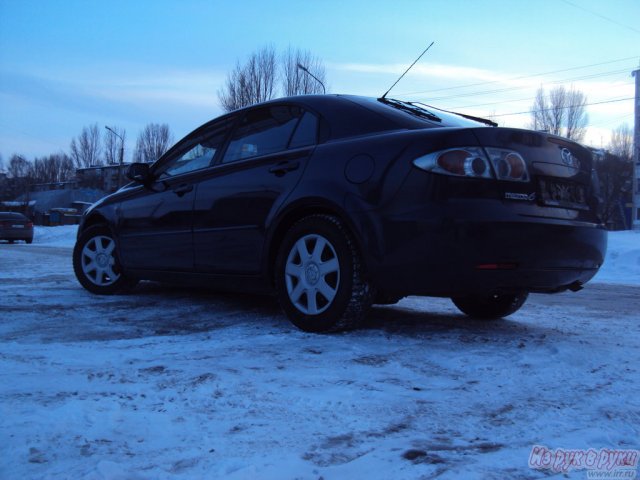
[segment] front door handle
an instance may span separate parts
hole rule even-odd
[[[192,191],[193,189],[193,185],[189,184],[180,184],[172,189],[173,193],[180,197],[184,196],[187,193]]]
[[[278,163],[270,168],[269,172],[274,174],[279,177],[284,175],[289,172],[296,170],[300,167],[300,163],[297,161],[284,161]]]

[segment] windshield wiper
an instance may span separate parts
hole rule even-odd
[[[455,115],[471,120],[495,127],[499,126],[497,123],[492,121],[488,119],[483,118],[457,112],[450,111],[439,109],[441,111]],[[413,104],[423,105],[424,107],[435,108],[419,102],[410,102]]]
[[[385,98],[379,98],[378,100],[393,107],[407,112],[414,115],[431,120],[431,121],[442,122],[442,119],[430,111],[413,103],[409,102],[403,102],[398,100]]]

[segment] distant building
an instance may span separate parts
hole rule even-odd
[[[118,164],[114,164],[80,168],[76,169],[76,180],[79,187],[96,188],[109,193],[116,191],[121,186],[128,182],[126,178],[126,173],[129,163],[125,163],[121,166]]]
[[[36,192],[54,190],[71,190],[77,188],[77,181],[68,181],[66,182],[54,182],[46,183],[30,184],[28,189],[32,192]]]

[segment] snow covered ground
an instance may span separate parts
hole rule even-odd
[[[522,310],[505,320],[491,324],[466,320],[448,300],[411,297],[392,307],[375,307],[365,328],[340,335],[309,335],[291,327],[272,298],[192,291],[143,282],[131,295],[98,298],[81,289],[73,276],[70,258],[76,227],[37,228],[33,244],[0,244],[0,478],[138,479],[181,478],[275,479],[558,478],[587,478],[584,470],[559,473],[529,469],[527,462],[533,445],[572,449],[640,449],[640,233],[612,233],[605,267],[582,292],[532,296]]]

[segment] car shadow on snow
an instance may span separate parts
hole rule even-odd
[[[139,310],[137,315],[112,316],[110,321],[126,323],[153,335],[183,335],[216,331],[220,329],[246,327],[258,334],[262,332],[289,334],[299,332],[287,319],[281,310],[275,297],[266,295],[227,293],[200,288],[177,287],[153,282],[142,282],[129,296],[127,303]],[[446,337],[452,334],[460,337],[465,341],[476,338],[480,342],[486,342],[486,336],[511,340],[534,336],[542,338],[559,333],[543,326],[519,322],[517,313],[507,319],[492,321],[475,320],[456,312],[429,311],[427,303],[425,310],[405,307],[399,304],[388,306],[373,305],[361,327],[346,334],[355,337],[365,334],[382,333],[386,335],[416,337]],[[151,314],[145,314],[145,310],[152,307]],[[132,297],[136,297],[135,303],[131,303]],[[161,314],[157,316],[159,305]]]
[[[488,338],[496,340],[512,340],[535,337],[543,339],[560,333],[547,327],[518,321],[518,313],[507,318],[494,320],[476,320],[458,312],[446,313],[423,310],[407,309],[398,304],[394,306],[374,306],[361,329],[372,331],[381,331],[391,336],[428,337],[446,337],[454,334],[467,343],[476,341],[482,343],[486,343]]]

